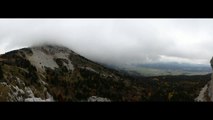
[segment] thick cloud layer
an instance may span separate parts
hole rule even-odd
[[[209,61],[213,55],[213,19],[0,19],[0,53],[3,54],[4,52],[23,47],[46,43],[51,43],[63,45],[90,59],[100,62],[119,64],[144,63],[151,62],[183,62],[203,64],[209,64]]]

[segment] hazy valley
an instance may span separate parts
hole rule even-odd
[[[107,65],[110,67],[115,69],[124,71],[132,75],[151,76],[169,75],[205,75],[211,73],[212,70],[210,65],[195,64],[179,63],[173,62],[169,62],[167,63],[155,63],[139,64],[135,64],[123,66]]]

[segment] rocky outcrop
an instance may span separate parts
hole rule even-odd
[[[107,98],[105,98],[94,96],[92,96],[88,98],[88,102],[111,102],[111,100]]]
[[[209,83],[207,93],[208,91],[207,98],[211,101],[213,101],[213,73],[212,73],[210,82]],[[213,56],[211,60],[210,61],[210,63],[213,70]]]
[[[206,102],[213,101],[213,73],[212,71],[211,79],[202,89],[200,92],[199,96],[195,99],[195,101],[202,102]],[[210,61],[210,63],[213,70],[213,56],[211,60]]]

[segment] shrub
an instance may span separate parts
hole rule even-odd
[[[3,79],[3,73],[1,65],[0,68],[0,79]]]

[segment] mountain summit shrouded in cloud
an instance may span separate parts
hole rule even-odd
[[[134,64],[160,62],[179,62],[203,64],[209,64],[209,60],[212,56],[213,49],[211,45],[213,44],[213,19],[0,19],[0,53],[2,54],[17,48],[26,47],[47,43],[63,45],[81,54],[90,59],[100,62],[111,64],[123,64],[132,63]]]
[[[138,76],[130,76],[123,71],[118,71],[107,67],[90,60],[63,46],[49,45],[38,46],[19,49],[0,55],[0,101],[7,102],[31,102],[29,101],[38,102],[43,102],[47,101],[58,102],[66,101],[75,102],[126,102],[153,101],[193,101],[199,94],[199,90],[207,83],[210,78],[210,74],[205,75],[187,76],[182,75],[178,76],[154,76],[150,77]]]

